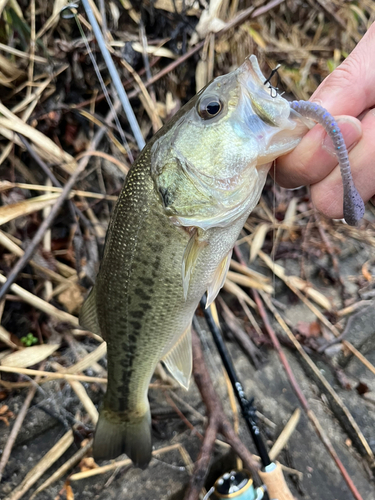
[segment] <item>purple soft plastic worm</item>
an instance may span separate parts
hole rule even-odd
[[[322,107],[315,103],[300,100],[302,101],[294,101],[290,103],[291,108],[297,112],[302,116],[312,119],[322,125],[333,142],[339,163],[342,179],[344,191],[343,209],[346,222],[350,225],[354,226],[360,221],[364,214],[365,208],[364,203],[359,194],[354,184],[351,172],[347,150],[344,141],[343,137],[337,123],[330,113]]]

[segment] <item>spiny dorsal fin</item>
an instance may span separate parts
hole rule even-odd
[[[208,308],[213,301],[214,301],[218,294],[221,288],[223,287],[230,263],[232,254],[232,250],[227,254],[227,255],[222,261],[219,265],[215,272],[214,277],[207,290],[207,297],[206,308]]]
[[[79,317],[79,324],[84,328],[102,337],[97,316],[95,286],[90,292],[81,309]]]
[[[201,251],[208,243],[204,241],[200,241],[196,230],[194,230],[192,235],[185,249],[182,262],[182,276],[183,284],[184,298],[186,299],[188,294],[190,282],[191,277],[194,270]]]
[[[162,359],[162,360],[170,372],[180,385],[187,390],[189,386],[190,378],[192,370],[192,353],[191,330],[191,326],[190,324],[181,336],[180,336],[172,347]]]

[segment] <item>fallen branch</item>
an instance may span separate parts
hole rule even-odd
[[[37,381],[36,381],[29,391],[20,411],[19,412],[13,426],[8,438],[7,442],[4,448],[0,462],[0,482],[1,480],[3,471],[8,461],[14,444],[22,425],[25,418],[30,405],[33,399],[38,388]]]

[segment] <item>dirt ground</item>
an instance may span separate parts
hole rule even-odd
[[[126,498],[139,499],[182,499],[189,479],[189,471],[177,449],[154,458],[146,472],[128,466],[86,479],[69,482],[76,498],[89,499]],[[10,494],[26,474],[48,451],[66,431],[62,423],[48,414],[45,409],[73,416],[80,408],[80,402],[68,385],[52,382],[43,385],[43,394],[38,392],[26,417],[4,474],[0,490],[4,497]],[[255,369],[240,347],[232,340],[227,343],[247,394],[254,396],[257,407],[261,414],[260,427],[268,445],[273,443],[294,411],[300,405],[275,351],[266,346],[260,347],[263,360],[260,369]],[[316,433],[303,411],[298,425],[278,459],[284,464],[302,473],[301,480],[295,475],[285,475],[296,498],[315,499],[326,498],[344,500],[353,498],[337,468]],[[330,403],[329,397],[316,379],[308,373],[296,352],[286,350],[287,358],[302,390],[362,497],[369,500],[375,498],[375,494],[370,463],[356,441],[356,435],[341,414],[339,409]],[[344,356],[341,349],[332,349],[328,356],[312,355],[316,365],[335,390],[354,418],[373,451],[375,444],[374,428],[375,418],[375,386],[373,374],[355,357]],[[155,411],[154,449],[158,449],[180,442],[194,461],[199,453],[199,441],[172,410],[162,391],[155,389],[150,391],[151,406]],[[375,320],[374,303],[370,301],[353,320],[347,338],[372,364],[375,360],[374,331]],[[201,318],[204,352],[210,372],[230,418],[232,414],[220,360],[205,324]],[[286,286],[276,282],[275,299],[286,306],[284,317],[293,324],[312,321],[316,319],[306,306],[294,302]],[[361,248],[354,240],[352,249],[340,263],[340,271],[346,285],[353,287],[351,277],[356,275],[371,253],[370,248]],[[234,458],[227,448],[217,445],[212,460],[212,472],[208,479],[207,489],[214,477],[235,464]],[[204,409],[199,393],[193,382],[189,392],[177,389],[177,395],[203,415]],[[318,277],[318,269],[310,266],[311,282],[328,297],[336,297],[337,290]],[[78,450],[77,442],[35,483],[36,488]],[[39,499],[65,498],[59,494],[66,484],[66,476],[38,495]],[[25,397],[22,392],[9,399],[10,410],[16,415]],[[240,437],[251,451],[255,450],[243,421],[240,422]],[[185,408],[179,405],[187,418],[199,431],[203,432],[202,422]],[[296,260],[283,260],[287,273],[294,274],[300,265]],[[10,429],[3,428],[0,444],[1,449],[6,444]],[[84,384],[95,403],[100,399],[100,394],[89,391],[92,384]],[[342,367],[345,384],[337,376],[338,367]],[[359,384],[367,388],[365,394],[361,394]],[[88,350],[94,347],[92,343],[86,346]]]

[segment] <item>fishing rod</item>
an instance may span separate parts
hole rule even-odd
[[[240,406],[242,414],[245,420],[262,463],[264,467],[270,466],[271,462],[266,447],[262,439],[256,419],[256,409],[253,404],[254,398],[248,400],[244,392],[243,387],[237,375],[228,350],[224,342],[220,329],[216,324],[212,315],[210,308],[206,308],[206,295],[204,295],[200,301],[200,305],[209,328],[229,378],[235,394]]]
[[[220,476],[206,496],[205,500],[211,496],[216,499],[232,498],[236,497],[236,500],[259,500],[265,497],[265,489],[268,494],[268,497],[273,500],[293,500],[293,497],[286,483],[280,464],[271,460],[264,442],[261,436],[256,417],[256,409],[254,405],[254,398],[248,399],[245,394],[244,390],[235,370],[231,357],[223,339],[221,331],[214,319],[210,308],[206,308],[206,293],[200,301],[200,305],[213,338],[241,409],[241,411],[261,460],[264,470],[258,471],[259,475],[265,486],[263,486],[255,490],[251,476],[247,471],[239,471],[233,470]]]

